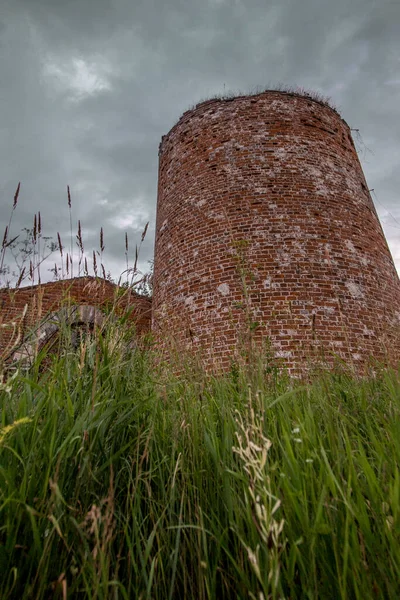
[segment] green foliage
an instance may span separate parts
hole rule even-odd
[[[110,327],[105,334],[83,340],[79,349],[48,358],[41,354],[29,373],[17,372],[0,386],[0,595],[1,599],[54,598],[199,598],[342,598],[400,598],[400,381],[397,373],[385,371],[369,380],[356,380],[344,374],[322,375],[312,383],[293,382],[277,375],[242,370],[233,364],[231,374],[214,379],[190,368],[179,376],[159,371],[143,351],[128,349],[129,333]]]

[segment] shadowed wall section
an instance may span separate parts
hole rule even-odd
[[[294,372],[316,360],[332,364],[337,356],[359,368],[370,358],[383,359],[388,355],[395,360],[399,355],[400,296],[399,280],[361,168],[348,126],[332,108],[309,98],[282,92],[265,92],[256,96],[204,102],[186,113],[162,140],[159,155],[159,181],[156,231],[153,311],[153,329],[166,347],[168,338],[180,349],[191,349],[201,354],[207,367],[227,369],[232,360],[246,354],[252,345],[269,345],[272,356]]]

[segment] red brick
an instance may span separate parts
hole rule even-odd
[[[162,140],[160,150],[153,307],[153,329],[164,342],[169,336],[182,348],[189,348],[201,354],[209,369],[230,364],[226,357],[240,354],[241,339],[248,334],[248,320],[261,323],[253,337],[261,344],[268,337],[276,357],[287,345],[287,327],[296,342],[281,360],[290,369],[297,370],[309,365],[301,341],[307,342],[308,352],[324,353],[324,361],[332,352],[349,362],[365,362],[369,359],[399,358],[400,292],[399,280],[358,159],[348,126],[334,110],[312,99],[282,92],[266,92],[256,96],[204,102],[185,114]],[[237,302],[242,302],[247,310],[237,311]],[[338,332],[344,345],[336,345]],[[290,313],[291,324],[285,324]]]

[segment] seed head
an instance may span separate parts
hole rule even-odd
[[[71,187],[67,186],[68,203],[69,208],[71,209],[71,201],[70,188]]]
[[[4,233],[2,245],[3,248],[6,247],[7,243],[8,231],[8,226],[6,226]]]
[[[19,182],[14,196],[13,207],[13,211],[16,207],[20,190],[20,182]]]
[[[61,257],[63,256],[63,249],[61,241],[61,238],[59,232],[57,232],[58,243],[59,245],[59,249]]]
[[[143,242],[146,235],[149,223],[150,222],[147,222],[144,229],[142,233],[141,240],[141,242]]]

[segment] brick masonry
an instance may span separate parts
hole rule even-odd
[[[151,300],[123,289],[106,280],[93,277],[80,277],[67,280],[47,283],[18,289],[6,289],[0,290],[0,356],[6,357],[10,350],[13,350],[20,326],[22,339],[48,315],[70,305],[86,306],[91,305],[96,307],[106,314],[113,306],[118,314],[123,314],[127,309],[131,309],[130,318],[135,325],[138,336],[150,331],[151,309]],[[25,305],[27,305],[26,317],[22,318]]]
[[[296,372],[316,360],[331,364],[339,357],[361,370],[369,359],[399,358],[400,294],[399,280],[360,165],[349,127],[332,108],[310,98],[282,92],[265,92],[255,96],[203,102],[185,114],[162,140],[159,153],[159,180],[156,231],[153,312],[153,329],[166,349],[168,340],[180,350],[195,350],[209,368],[228,368],[231,361],[245,356],[255,345],[267,347],[271,357]]]

